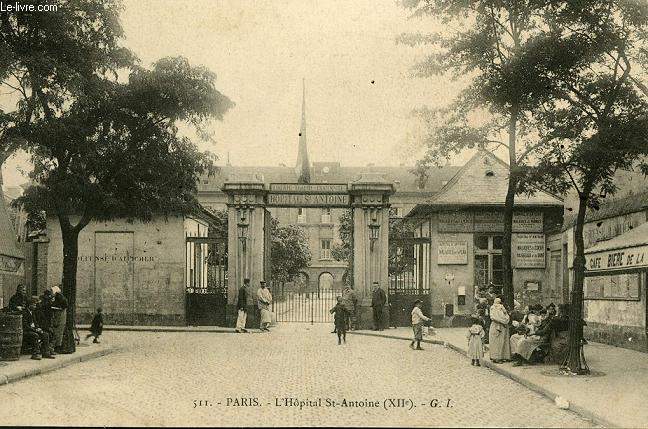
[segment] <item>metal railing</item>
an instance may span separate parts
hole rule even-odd
[[[280,282],[274,282],[271,290],[273,297],[271,309],[275,314],[277,322],[327,323],[333,323],[333,316],[329,310],[334,307],[337,301],[337,297],[342,295],[342,291],[336,289],[314,290],[296,290]]]

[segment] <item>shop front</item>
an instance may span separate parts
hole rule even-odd
[[[648,348],[647,336],[646,287],[648,268],[648,221],[631,230],[610,240],[598,244],[586,250],[586,275],[584,285],[584,317],[587,324],[585,331],[586,337],[595,341],[645,352]]]
[[[429,239],[430,249],[423,264],[419,264],[424,270],[422,283],[430,285],[431,314],[438,326],[460,326],[468,323],[480,296],[484,296],[487,290],[501,290],[503,283],[503,256],[504,204],[508,180],[508,166],[488,152],[480,151],[469,161],[431,202],[417,205],[407,218],[415,225],[415,236]],[[563,208],[561,200],[539,189],[535,194],[517,196],[513,216],[512,254],[513,278],[515,298],[523,305],[538,303],[561,302],[560,276],[552,274],[551,258],[556,251],[560,255],[560,242],[549,238],[561,230]]]

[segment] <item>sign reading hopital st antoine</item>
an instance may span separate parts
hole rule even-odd
[[[348,207],[350,202],[347,185],[345,184],[322,184],[272,183],[269,188],[268,201],[268,206],[309,207]]]

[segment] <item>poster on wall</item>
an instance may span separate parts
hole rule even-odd
[[[514,212],[513,217],[513,223],[512,227],[514,233],[543,233],[543,212],[524,212]]]
[[[516,268],[545,268],[545,238],[544,234],[514,234],[514,241],[515,245],[513,254]]]
[[[473,228],[473,213],[465,211],[447,211],[438,213],[438,232],[472,232]]]
[[[584,295],[585,299],[603,299],[626,300],[640,300],[640,273],[624,273],[622,274],[617,274],[585,277],[584,282]]]
[[[440,265],[467,264],[467,241],[462,241],[454,240],[452,241],[440,241],[438,245],[438,252],[437,263]]]
[[[474,232],[503,232],[504,218],[503,212],[495,211],[479,211],[474,214]]]

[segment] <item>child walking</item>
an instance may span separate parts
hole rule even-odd
[[[90,330],[92,331],[86,336],[86,340],[93,336],[94,336],[93,343],[101,343],[97,340],[102,333],[103,327],[103,321],[102,308],[98,308],[92,321]]]
[[[476,316],[472,316],[472,326],[469,328],[466,336],[468,340],[468,355],[471,359],[471,365],[480,366],[480,361],[483,357],[484,352],[483,339],[485,336],[485,332],[479,320]]]
[[[347,320],[349,316],[348,311],[342,303],[342,297],[338,296],[337,299],[337,303],[330,311],[334,316],[335,332],[337,333],[338,341],[338,345],[342,344],[342,340],[346,344],[346,340]]]
[[[418,350],[424,350],[420,344],[422,340],[423,332],[423,322],[429,322],[430,318],[426,317],[422,312],[421,308],[422,300],[416,300],[411,314],[412,316],[412,326],[414,334],[414,340],[410,343],[410,348]],[[416,349],[414,346],[416,342]]]

